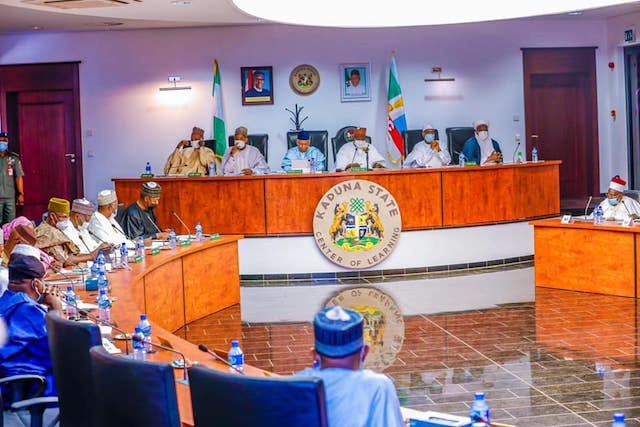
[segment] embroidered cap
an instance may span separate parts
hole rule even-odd
[[[160,197],[161,191],[161,186],[155,182],[151,181],[147,182],[145,182],[142,186],[141,196],[148,196],[152,198],[155,198]]]
[[[98,200],[98,206],[104,206],[108,205],[117,201],[117,196],[114,190],[106,189],[99,192],[98,195],[97,202]]]
[[[70,204],[67,200],[59,198],[54,197],[49,200],[48,207],[48,211],[50,212],[63,213],[68,214],[70,211]]]
[[[626,181],[624,181],[618,174],[611,179],[610,183],[609,188],[617,191],[622,192],[624,191],[626,185]]]
[[[361,349],[364,345],[363,332],[363,318],[361,314],[350,309],[334,306],[322,310],[315,315],[314,322],[315,350],[319,353],[328,357],[343,357],[351,354]]]
[[[308,131],[302,130],[298,133],[297,138],[298,140],[305,141],[310,140],[310,135]]]
[[[77,213],[87,215],[92,215],[95,210],[95,206],[88,200],[84,198],[80,199],[74,199],[71,207],[71,211]]]

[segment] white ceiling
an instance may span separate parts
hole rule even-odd
[[[54,7],[30,4],[30,2],[41,2],[47,0],[0,0],[0,32],[12,32],[35,31],[34,27],[46,31],[85,31],[89,30],[159,28],[258,24],[262,21],[237,9],[230,0],[191,0],[190,6],[179,6],[172,4],[172,0],[143,0],[139,2],[127,0],[130,4],[96,8],[61,9]],[[640,11],[640,1],[634,3],[586,11],[582,16],[571,17],[571,19],[604,19]],[[553,16],[560,18],[570,18],[565,14]],[[113,23],[123,23],[112,27]]]

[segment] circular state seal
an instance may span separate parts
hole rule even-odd
[[[309,95],[315,92],[319,86],[320,80],[319,73],[315,67],[307,64],[303,64],[294,68],[291,73],[289,79],[290,86],[294,92],[300,95]]]
[[[370,348],[368,355],[364,363],[364,367],[380,372],[384,371],[387,367],[393,364],[403,344],[405,328],[402,313],[393,299],[382,291],[372,287],[359,287],[341,291],[329,299],[325,307],[339,305],[359,312],[364,318],[364,341]]]
[[[343,267],[354,269],[368,268],[377,264],[388,258],[398,243],[401,232],[401,217],[399,207],[391,193],[379,184],[365,180],[349,180],[337,184],[323,195],[315,209],[313,221],[314,238],[320,250],[331,261]]]

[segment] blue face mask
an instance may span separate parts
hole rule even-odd
[[[433,134],[427,134],[424,136],[424,140],[429,143],[433,142],[435,138],[435,135]]]
[[[612,198],[607,198],[608,202],[611,206],[615,206],[618,205],[618,199],[616,198],[610,199]]]
[[[6,142],[0,142],[0,151],[7,151],[8,147],[8,143]]]

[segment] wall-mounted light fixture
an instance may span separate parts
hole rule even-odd
[[[168,81],[173,84],[173,86],[165,87],[160,87],[159,90],[162,91],[166,91],[185,90],[191,90],[191,86],[178,86],[177,83],[181,81],[181,76],[168,76]]]
[[[442,67],[432,67],[431,70],[432,74],[436,74],[439,76],[436,78],[429,78],[423,80],[426,82],[450,82],[455,81],[455,78],[451,78],[441,77],[442,69]]]

